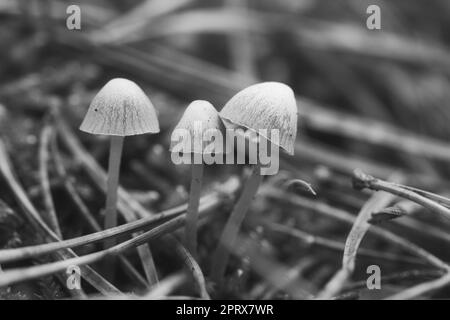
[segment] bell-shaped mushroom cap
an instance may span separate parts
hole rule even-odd
[[[173,151],[175,143],[180,142],[176,141],[175,133],[181,140],[181,147],[184,153],[213,154],[211,153],[224,154],[222,138],[224,131],[224,125],[217,111],[212,104],[207,101],[201,100],[195,100],[189,104],[179,122],[173,131],[172,138],[170,149],[170,151]],[[220,136],[220,140],[216,139]]]
[[[250,86],[240,91],[229,100],[220,112],[220,116],[224,119],[226,124],[228,120],[232,125],[244,127],[256,132],[282,148],[290,154],[294,154],[294,145],[296,137],[297,127],[297,106],[295,97],[291,88],[284,84],[276,82],[265,82]],[[273,129],[278,129],[279,139],[275,139],[271,134]],[[266,129],[267,131],[260,131]],[[267,135],[263,133],[267,132]]]
[[[92,101],[85,117],[80,127],[80,130],[93,134],[111,135],[120,136],[127,136],[148,133],[155,133],[159,132],[159,125],[156,113],[153,105],[147,96],[137,84],[129,80],[120,78],[116,78],[109,81],[97,94]]]

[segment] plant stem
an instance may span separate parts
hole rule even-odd
[[[445,206],[441,204],[443,202],[436,202],[436,196],[433,200],[421,195],[422,194],[417,193],[418,189],[412,189],[405,188],[401,185],[399,185],[373,177],[358,169],[354,171],[353,180],[354,188],[359,189],[367,188],[376,191],[384,191],[404,198],[405,199],[415,202],[431,211],[441,215],[450,220],[450,209]]]
[[[211,272],[211,277],[217,284],[221,284],[229,258],[229,248],[233,247],[233,243],[235,242],[238,232],[248,210],[253,198],[257,192],[259,186],[262,180],[262,176],[260,174],[260,169],[259,165],[254,165],[251,176],[248,178],[243,191],[229,218],[219,241],[219,243],[213,257],[213,262]]]
[[[197,259],[197,230],[198,212],[200,196],[201,189],[202,185],[203,171],[203,164],[197,164],[193,163],[192,166],[192,172],[189,201],[187,212],[186,226],[185,235],[185,239],[186,247],[194,258]]]
[[[9,187],[26,215],[29,221],[35,226],[35,230],[42,236],[46,242],[53,241],[62,241],[47,225],[42,219],[21,185],[16,178],[11,166],[9,157],[3,142],[0,138],[0,171]],[[95,271],[88,266],[84,267],[81,267],[81,276],[85,279],[95,288],[102,293],[107,295],[120,293],[120,291],[107,281]],[[66,251],[58,252],[55,254],[58,260],[63,260],[78,256],[72,250],[71,249]]]
[[[97,262],[103,259],[116,256],[131,249],[147,243],[150,241],[171,233],[185,225],[186,214],[181,215],[169,220],[150,230],[136,236],[135,237],[109,248],[82,256],[78,256],[65,260],[29,267],[11,269],[7,270],[0,274],[0,288],[16,283],[41,277],[60,272],[64,272],[66,268],[72,265],[76,265],[80,267]],[[210,210],[201,212],[200,219],[206,218],[209,215],[217,214],[218,210]],[[122,294],[118,290],[114,293]]]
[[[447,272],[445,275],[437,279],[436,279],[416,285],[386,298],[384,299],[388,300],[410,300],[421,296],[428,292],[436,290],[442,288],[450,283],[450,273]]]
[[[40,178],[43,197],[46,210],[42,213],[45,221],[51,229],[55,232],[58,237],[62,238],[62,235],[55,208],[51,192],[51,189],[49,179],[48,165],[49,153],[49,144],[52,139],[53,133],[53,128],[47,123],[42,130],[40,136],[39,159],[39,174]]]
[[[155,225],[163,221],[175,218],[183,214],[187,207],[186,205],[182,205],[166,210],[143,219],[138,220],[109,229],[66,240],[25,247],[10,249],[4,249],[0,250],[0,264],[32,258],[51,253],[63,249],[79,247],[84,245],[96,243],[107,239],[113,237],[125,236],[138,231],[145,231]],[[201,203],[199,210],[200,216],[205,212],[215,209],[221,205],[223,196],[218,191],[215,191],[203,197]],[[230,188],[223,184],[223,190],[226,190],[227,194],[235,192],[235,187]]]
[[[112,136],[111,138],[109,160],[108,168],[107,189],[105,216],[104,229],[114,228],[117,224],[117,210],[118,188],[120,167],[121,157],[123,147],[124,137],[120,136]],[[114,245],[113,240],[106,242],[105,248],[107,248]]]
[[[196,284],[197,289],[202,299],[210,300],[211,299],[207,291],[206,282],[202,271],[200,267],[195,259],[192,255],[178,240],[175,236],[171,235],[166,235],[165,240],[170,243],[170,244],[176,251],[179,256],[183,261],[189,272],[192,276]]]

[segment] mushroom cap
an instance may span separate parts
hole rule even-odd
[[[292,155],[294,154],[294,146],[297,130],[297,115],[298,111],[295,97],[291,88],[283,83],[275,82],[265,82],[250,86],[242,90],[232,97],[225,105],[219,113],[226,125],[237,126],[241,126],[256,132],[277,145]],[[271,136],[271,129],[279,129],[279,141],[274,141]],[[267,129],[267,135],[261,132],[260,129]]]
[[[95,134],[123,136],[137,135],[147,133],[158,133],[160,130],[157,115],[153,105],[147,96],[137,84],[132,81],[121,78],[116,78],[109,81],[97,94],[92,101],[81,125],[80,130],[88,133]]]
[[[224,153],[224,146],[223,141],[216,141],[215,139],[212,141],[201,139],[201,146],[195,143],[195,138],[202,138],[204,133],[205,133],[209,130],[216,130],[218,134],[223,135],[225,127],[217,111],[210,102],[203,100],[195,100],[189,104],[177,125],[173,131],[182,130],[184,131],[179,131],[187,135],[183,140],[183,148],[186,152],[184,153],[210,154],[214,152],[220,154]],[[205,150],[205,147],[211,144],[214,144],[214,149]],[[173,141],[171,141],[170,152],[173,148]]]

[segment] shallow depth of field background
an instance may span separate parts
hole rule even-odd
[[[282,156],[280,174],[266,179],[258,197],[253,202],[241,232],[242,240],[252,244],[248,251],[236,253],[228,267],[226,289],[216,293],[213,284],[208,284],[212,296],[221,298],[292,299],[316,295],[341,266],[343,246],[354,218],[371,196],[371,192],[354,190],[351,183],[353,170],[359,168],[378,178],[391,179],[445,196],[450,196],[450,2],[410,0],[385,1],[371,0],[224,0],[64,1],[42,0],[12,1],[0,0],[0,134],[17,177],[38,209],[44,210],[37,155],[39,151],[41,130],[47,125],[57,134],[55,119],[62,118],[93,157],[106,169],[108,158],[108,139],[84,134],[77,129],[94,95],[112,77],[125,77],[140,84],[158,110],[161,134],[126,138],[122,163],[121,184],[150,211],[157,212],[186,202],[189,189],[190,167],[172,165],[168,150],[171,131],[189,102],[196,99],[207,99],[219,110],[233,94],[251,84],[262,81],[279,81],[290,85],[298,97],[300,118],[295,157]],[[342,298],[378,300],[442,275],[440,271],[388,240],[370,232],[363,239],[351,280],[340,294]],[[411,215],[383,222],[377,226],[414,243],[445,261],[450,259],[450,222],[420,207],[411,205]],[[33,229],[21,213],[21,208],[2,177],[0,183],[0,248],[10,248],[39,243]],[[92,232],[78,215],[51,160],[48,168],[52,195],[64,238],[71,238]],[[78,193],[100,223],[104,197],[61,140],[57,139],[65,168]],[[47,299],[69,297],[68,293],[56,277],[47,277],[0,289],[0,298]],[[220,208],[221,212],[201,227],[199,238],[199,263],[207,278],[210,258],[233,203],[229,201]],[[157,240],[150,244],[160,280],[182,271],[183,265],[166,242]],[[244,166],[223,165],[206,168],[205,194],[233,175],[245,178]],[[69,31],[66,27],[66,8],[70,3],[81,6],[81,30]],[[368,265],[379,265],[382,272],[382,290],[367,290],[365,283]],[[381,6],[381,30],[367,30],[366,9],[371,3]],[[318,195],[314,196],[301,188],[286,188],[286,180],[296,178],[309,182]],[[125,292],[143,293],[118,270],[116,285]],[[187,279],[167,295],[196,296]],[[424,294],[421,298],[449,298],[449,288]],[[50,258],[21,262],[9,267],[16,267],[49,262]],[[102,248],[94,245],[75,250],[82,255]],[[132,250],[127,256],[141,270],[136,253]],[[95,290],[86,285],[85,292],[95,295]],[[284,226],[283,230],[267,227],[274,224]],[[93,267],[101,273],[104,265],[98,264]]]

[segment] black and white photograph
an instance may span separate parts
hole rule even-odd
[[[364,300],[450,300],[450,0],[0,0],[0,300],[54,300],[67,301],[122,300],[145,301],[146,314],[181,318],[285,317],[289,309],[309,301]]]

